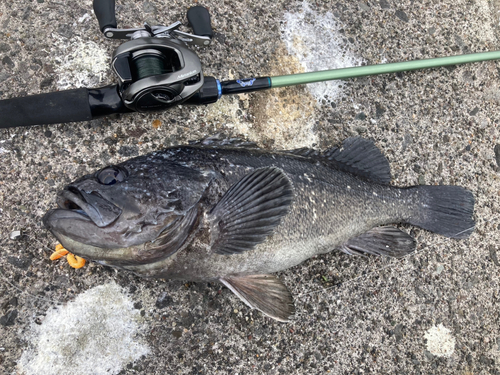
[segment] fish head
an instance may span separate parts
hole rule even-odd
[[[57,196],[58,208],[48,211],[43,219],[43,223],[62,244],[67,249],[75,254],[95,260],[109,259],[111,253],[121,262],[146,261],[144,253],[155,259],[159,255],[147,250],[151,248],[169,252],[181,245],[182,239],[187,237],[194,221],[193,212],[210,181],[209,174],[183,165],[160,158],[148,157],[139,157],[120,164],[108,166],[68,184]],[[155,241],[159,238],[163,238],[167,248],[156,246]],[[141,251],[125,251],[142,245]]]

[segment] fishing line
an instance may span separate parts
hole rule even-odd
[[[0,100],[0,128],[85,121],[119,113],[164,111],[180,104],[193,105],[202,105],[214,103],[224,95],[232,95],[290,86],[417,70],[434,68],[500,59],[500,51],[482,52],[443,57],[422,59],[417,46],[405,51],[407,56],[415,56],[419,60],[356,66],[361,52],[347,44],[335,25],[331,27],[324,24],[324,29],[330,31],[331,38],[316,38],[303,28],[283,29],[278,53],[274,56],[268,56],[269,72],[280,69],[279,64],[298,66],[308,72],[264,77],[241,78],[227,81],[220,81],[214,77],[204,75],[199,56],[187,46],[209,46],[214,36],[208,9],[201,6],[190,7],[186,14],[194,34],[179,31],[182,22],[176,22],[168,26],[144,24],[144,27],[120,29],[117,25],[114,0],[93,0],[93,7],[102,33],[109,39],[128,39],[113,52],[111,66],[118,79],[119,84],[96,88],[83,88]],[[320,104],[324,99],[333,103],[339,96],[338,84],[332,86],[331,93],[328,86],[316,87],[310,92]],[[296,30],[301,30],[303,47],[291,48],[289,37],[295,35]],[[258,55],[248,50],[241,56],[262,66],[263,62],[257,60]],[[337,62],[351,67],[334,68],[329,64],[317,64],[323,61]],[[306,29],[315,30],[315,22],[305,21]],[[297,12],[299,24],[303,23],[304,13]],[[291,57],[292,63],[287,64],[287,55]],[[315,63],[320,70],[314,71]],[[31,111],[35,106],[38,111]]]
[[[138,80],[152,76],[164,74],[168,72],[166,60],[163,54],[158,51],[151,49],[139,51],[132,55],[132,64],[134,79]]]

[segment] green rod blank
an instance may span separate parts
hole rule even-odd
[[[371,75],[385,74],[398,72],[433,68],[452,65],[456,65],[491,60],[500,59],[500,51],[477,53],[454,56],[436,58],[384,64],[354,67],[312,72],[271,77],[271,88],[304,84],[332,80],[345,79]]]

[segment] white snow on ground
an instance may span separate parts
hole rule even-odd
[[[361,60],[355,58],[345,45],[339,32],[341,26],[335,19],[332,13],[320,14],[314,11],[308,3],[304,2],[302,6],[302,11],[298,13],[286,13],[284,18],[282,38],[290,55],[296,56],[304,68],[305,72],[336,69],[361,65]],[[306,86],[318,101],[325,100],[330,103],[341,95],[341,81],[329,81],[310,84]]]
[[[89,41],[83,41],[79,38],[75,38],[68,44],[67,40],[57,35],[52,35],[57,39],[53,53],[55,57],[56,71],[58,75],[57,87],[61,90],[84,87],[94,87],[98,86],[106,75],[111,74],[110,65],[111,58],[106,50],[102,49],[95,42]]]
[[[143,341],[136,337],[139,330],[140,311],[133,308],[133,302],[115,282],[104,285],[98,286],[81,294],[73,301],[48,311],[41,325],[33,324],[27,337],[30,341],[28,348],[21,357],[18,366],[19,373],[27,375],[76,375],[110,375],[119,373],[126,365],[149,353],[149,349]]]
[[[425,333],[424,337],[427,341],[427,350],[431,353],[436,356],[443,357],[450,357],[454,353],[455,347],[455,338],[451,335],[451,331],[447,328],[440,324],[437,326],[433,326]]]

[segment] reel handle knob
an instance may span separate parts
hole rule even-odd
[[[213,32],[212,30],[210,16],[208,11],[205,7],[199,6],[194,6],[189,9],[187,13],[187,18],[190,26],[193,30],[195,35],[204,36],[211,38],[213,37]]]
[[[104,32],[106,28],[110,28],[117,29],[117,23],[115,15],[115,0],[93,0],[93,8],[96,16],[98,20],[101,32]]]

